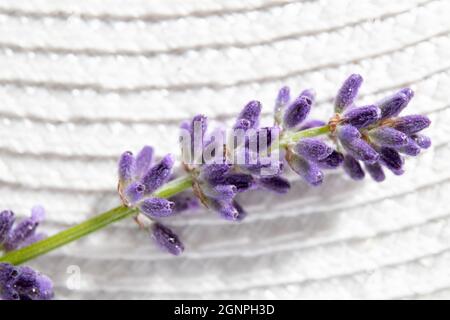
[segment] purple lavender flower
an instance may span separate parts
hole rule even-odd
[[[174,203],[173,212],[176,213],[180,213],[185,211],[189,211],[197,209],[200,207],[200,204],[197,197],[191,192],[189,191],[186,191],[179,193],[169,198],[168,200]]]
[[[360,138],[361,134],[359,132],[355,127],[349,125],[345,125],[338,128],[338,137],[341,143],[349,155],[353,157],[357,160],[372,163],[378,161],[379,157],[378,153],[365,141]]]
[[[406,144],[395,148],[398,152],[411,156],[416,156],[420,153],[421,149],[419,145],[411,138],[408,137],[407,139],[407,143]]]
[[[340,113],[353,104],[353,102],[356,98],[360,87],[363,81],[363,79],[360,75],[356,74],[352,74],[349,78],[346,79],[342,86],[339,90],[335,100],[335,112]]]
[[[309,91],[305,91],[300,94],[300,96],[288,106],[284,114],[283,123],[285,128],[290,129],[295,127],[305,120],[311,109],[313,101],[312,96],[314,95]]]
[[[288,180],[282,177],[276,176],[272,177],[267,177],[259,178],[257,182],[260,186],[268,190],[278,193],[282,194],[288,192],[291,186]]]
[[[174,203],[168,200],[159,198],[149,198],[142,201],[139,205],[140,212],[141,212],[145,215],[150,218],[157,218],[166,217],[172,215],[173,211]]]
[[[408,104],[414,95],[413,91],[409,88],[405,88],[391,96],[376,103],[376,105],[380,108],[381,112],[381,119],[385,119],[393,117],[398,115]]]
[[[431,123],[431,122],[428,117],[421,115],[408,115],[410,116],[405,116],[397,118],[394,121],[393,127],[398,130],[405,133],[405,134],[410,135],[417,133],[422,130],[428,127]]]
[[[360,164],[353,156],[349,155],[345,155],[344,158],[343,167],[345,172],[354,180],[359,180],[363,179],[365,175],[363,170]]]
[[[371,140],[380,146],[393,147],[395,148],[405,146],[408,142],[409,137],[404,133],[395,129],[388,127],[383,126],[381,127],[377,127],[367,132]]]
[[[174,163],[173,157],[169,154],[164,157],[161,161],[152,167],[150,169],[147,173],[142,176],[141,181],[145,188],[145,194],[151,194],[163,185],[169,179]]]
[[[429,148],[431,145],[431,140],[429,137],[419,134],[415,134],[410,137],[417,143],[417,144],[420,148],[425,149]]]
[[[300,155],[304,158],[308,160],[316,162],[324,159],[328,157],[334,150],[321,140],[317,138],[304,138],[299,141],[294,147],[294,151]]]
[[[381,147],[379,151],[380,157],[380,162],[389,169],[395,173],[397,172],[397,173],[401,171],[403,166],[404,161],[403,159],[397,151],[391,148],[385,147]]]
[[[234,127],[234,129],[246,129],[243,127],[247,127],[242,123],[248,123],[247,129],[252,128],[257,128],[261,111],[261,103],[258,101],[250,101],[243,109],[239,115]]]
[[[374,123],[379,120],[380,114],[380,110],[377,106],[373,105],[368,105],[370,106],[365,106],[361,107],[353,108],[344,113],[344,121],[354,127],[359,128],[364,128]]]
[[[31,209],[31,217],[20,221],[18,224],[14,225],[14,215],[12,211],[3,211],[0,215],[0,246],[3,246],[5,251],[11,251],[32,243],[37,240],[42,239],[43,235],[36,236],[36,230],[38,226],[45,218],[45,210],[40,206],[36,206]]]
[[[385,180],[385,175],[383,170],[380,164],[378,163],[371,164],[367,163],[364,164],[365,168],[372,178],[374,180],[377,182],[381,182]]]
[[[295,172],[301,177],[308,183],[313,186],[319,186],[323,181],[324,176],[322,171],[320,170],[318,165],[313,162],[307,160],[300,156],[296,154],[291,153],[287,158],[288,163],[293,170]]]
[[[283,87],[279,90],[275,103],[275,109],[274,107],[275,112],[278,112],[286,106],[290,101],[290,88],[286,86],[284,87]]]
[[[52,281],[46,276],[28,267],[16,267],[10,264],[4,263],[0,263],[0,299],[5,300],[49,300],[54,297]]]
[[[338,167],[343,163],[344,159],[344,155],[336,150],[332,150],[334,151],[328,156],[326,158],[316,162],[319,167],[323,169],[334,169]]]
[[[5,241],[9,234],[11,230],[15,220],[14,214],[13,212],[9,210],[5,210],[5,211],[0,212],[0,245]]]
[[[160,248],[174,255],[180,255],[184,250],[184,246],[176,234],[170,229],[159,223],[156,223],[152,226],[151,235],[154,240]]]

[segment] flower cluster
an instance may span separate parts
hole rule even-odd
[[[175,255],[181,254],[184,248],[176,235],[168,228],[156,222],[156,219],[171,216],[174,212],[175,203],[166,199],[156,197],[152,194],[170,179],[174,162],[173,157],[169,154],[164,157],[157,163],[153,165],[153,148],[149,146],[145,146],[136,157],[129,151],[124,152],[120,158],[118,167],[119,179],[118,190],[124,206],[135,208],[152,223],[151,228],[151,235],[154,240],[158,244],[164,249]]]
[[[431,122],[426,116],[418,115],[398,116],[408,104],[415,93],[409,88],[404,88],[393,95],[371,105],[361,106],[356,106],[355,102],[359,88],[362,83],[362,76],[353,73],[342,85],[335,100],[335,107],[336,115],[332,121],[338,142],[345,152],[344,161],[344,171],[353,179],[358,180],[364,178],[365,173],[361,165],[362,161],[366,170],[374,180],[380,182],[385,179],[384,167],[388,169],[397,175],[403,174],[404,155],[415,156],[419,154],[421,150],[428,148],[431,144],[431,139],[418,133],[428,127]]]
[[[46,276],[28,267],[16,267],[10,264],[4,263],[0,263],[0,300],[48,300],[53,298],[53,285],[51,280]]]
[[[290,184],[284,175],[287,166],[311,186],[318,186],[324,181],[325,171],[343,166],[345,172],[354,180],[363,179],[366,171],[375,181],[382,182],[385,178],[384,167],[398,175],[403,173],[404,155],[414,156],[431,145],[430,139],[419,132],[430,125],[430,119],[421,115],[398,116],[414,96],[412,89],[405,88],[391,96],[370,105],[358,106],[354,103],[363,80],[360,75],[353,74],[344,82],[335,99],[334,108],[335,113],[327,122],[308,118],[315,101],[315,92],[309,89],[302,91],[295,99],[291,99],[290,89],[286,87],[281,88],[275,101],[274,114],[274,123],[267,127],[260,127],[261,102],[251,101],[244,106],[229,131],[219,127],[208,133],[208,122],[206,116],[199,115],[181,125],[182,132],[181,136],[183,157],[182,166],[192,186],[191,193],[185,191],[166,200],[154,196],[154,192],[174,177],[171,172],[174,160],[168,155],[155,165],[151,165],[153,150],[147,146],[135,157],[129,152],[124,153],[119,162],[119,193],[125,206],[136,208],[152,222],[152,234],[158,244],[168,252],[177,255],[182,252],[183,246],[176,234],[157,220],[181,211],[198,207],[199,203],[217,212],[220,217],[232,221],[241,221],[247,214],[237,201],[238,195],[251,190],[264,189],[283,194],[289,190]]]
[[[45,211],[43,207],[39,206],[36,206],[31,209],[31,217],[23,220],[16,224],[15,223],[15,216],[13,212],[9,210],[7,210],[0,212],[0,251],[10,251],[24,247],[42,239],[45,238],[45,234],[36,232],[38,225],[45,219]]]

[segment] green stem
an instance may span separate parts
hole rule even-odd
[[[20,249],[8,253],[0,258],[0,262],[6,262],[17,265],[37,257],[55,249],[85,236],[109,225],[115,222],[137,214],[137,209],[120,206],[115,208],[94,217],[88,220],[45,239]],[[191,177],[187,176],[169,182],[160,189],[155,192],[155,197],[167,198],[191,187],[192,183]]]
[[[330,129],[331,130],[329,125],[325,125],[320,127],[316,127],[304,130],[291,133],[287,134],[280,139],[280,146],[285,147],[289,145],[290,144],[298,142],[300,139],[304,138],[313,137],[330,133]]]
[[[10,252],[5,255],[0,257],[0,262],[6,262],[17,265],[23,263],[76,240],[116,222],[132,216],[138,213],[138,209],[120,206],[96,216],[88,220],[45,239],[20,249]],[[285,148],[290,144],[294,143],[303,138],[322,135],[330,132],[330,127],[327,125],[323,126],[286,134],[280,139],[279,144],[271,146],[271,149],[282,147]],[[185,190],[192,186],[192,180],[190,176],[186,176],[181,178],[171,181],[155,192],[155,197],[167,198]]]

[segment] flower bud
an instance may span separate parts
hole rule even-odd
[[[401,117],[395,119],[395,121],[393,125],[394,128],[408,135],[411,135],[420,131],[428,127],[431,123],[431,122],[428,117],[421,115],[411,115],[407,116]]]
[[[174,203],[166,199],[158,198],[147,198],[139,204],[140,213],[141,211],[145,215],[150,218],[158,218],[172,216],[173,212]]]
[[[379,119],[380,115],[380,109],[376,106],[370,105],[361,107],[353,108],[347,111],[344,116],[344,121],[354,127],[359,128],[364,128],[374,123]]]
[[[392,147],[396,148],[397,147],[405,146],[408,142],[408,136],[404,133],[390,127],[382,127],[378,127],[371,130],[367,133],[372,141],[381,146]]]
[[[298,142],[294,147],[295,152],[296,152],[304,158],[311,161],[319,161],[324,159],[330,155],[334,150],[321,140],[317,138],[305,138],[298,141]]]
[[[385,180],[385,175],[383,170],[380,164],[378,163],[371,164],[367,163],[364,164],[365,168],[372,178],[374,180],[377,182],[381,182]]]
[[[289,129],[296,127],[298,125],[305,120],[311,109],[312,103],[311,99],[309,97],[300,95],[297,99],[288,106],[285,112],[283,120],[284,126]]]
[[[152,231],[151,235],[155,242],[164,250],[174,255],[180,255],[184,250],[184,246],[176,234],[170,229],[166,227],[159,223],[155,223],[152,227]]]
[[[346,173],[354,180],[360,180],[364,178],[365,174],[360,164],[355,158],[350,155],[345,155],[344,157],[343,168]]]
[[[363,79],[360,75],[356,74],[352,74],[349,78],[346,79],[342,86],[339,90],[335,100],[335,112],[340,113],[348,107],[352,105],[357,96],[360,87],[363,81]]]

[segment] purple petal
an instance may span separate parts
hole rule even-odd
[[[217,185],[212,187],[204,186],[203,190],[206,196],[213,198],[217,200],[230,200],[234,198],[234,197],[237,193],[237,187],[234,185]]]
[[[144,191],[146,190],[145,185],[139,182],[132,182],[125,190],[125,194],[127,201],[128,199],[129,204],[133,204],[141,200],[144,196],[146,192]]]
[[[145,193],[150,194],[152,193],[164,184],[170,176],[172,168],[174,164],[174,160],[172,155],[168,154],[157,164],[150,169],[144,176],[142,179],[142,183],[145,187]]]
[[[224,177],[226,173],[230,170],[231,166],[228,164],[206,164],[208,165],[203,165],[201,168],[200,179],[204,180],[211,184],[211,185],[224,184]]]
[[[229,185],[233,185],[237,188],[237,192],[242,192],[246,191],[252,187],[254,182],[253,179],[252,175],[240,173],[230,173],[225,176],[224,183],[225,184]]]
[[[243,124],[239,121],[242,120],[247,120],[249,123],[249,128],[255,128],[258,126],[260,113],[261,113],[261,103],[258,101],[250,101],[244,108],[239,115],[236,123],[234,128],[237,129],[237,127],[242,125]]]
[[[40,222],[31,217],[23,220],[11,231],[4,244],[6,251],[10,251],[17,248],[25,241],[31,236],[33,236]]]
[[[357,160],[366,162],[373,163],[379,160],[379,155],[368,143],[361,139],[355,139],[348,143],[343,143],[345,150],[353,157]]]
[[[132,178],[133,173],[134,169],[135,160],[133,154],[129,151],[125,151],[121,156],[119,160],[118,168],[119,180],[124,183],[125,183],[129,182]]]
[[[398,152],[411,156],[416,156],[420,153],[421,149],[417,143],[411,138],[408,137],[407,139],[407,143],[405,145],[395,148]]]
[[[155,223],[152,227],[152,234],[151,232],[152,237],[159,247],[168,252],[174,255],[180,255],[184,250],[184,246],[176,234],[170,229],[166,227],[159,223]]]
[[[344,125],[342,126],[338,126],[337,131],[339,140],[343,143],[345,144],[350,143],[355,139],[357,139],[361,138],[361,134],[358,129],[350,125]]]
[[[200,208],[200,204],[197,197],[190,192],[185,191],[187,192],[182,192],[173,196],[168,199],[169,201],[174,202],[173,212],[175,213],[179,213],[184,211],[188,211]]]
[[[379,107],[381,111],[381,119],[385,119],[390,118],[396,116],[401,113],[402,110],[407,106],[413,95],[413,91],[408,88],[406,88],[401,90],[393,95],[376,103]]]
[[[431,122],[428,117],[421,115],[411,115],[407,116],[396,118],[393,127],[398,130],[407,134],[407,135],[411,135],[420,131],[428,127],[431,123]]]
[[[15,217],[13,212],[9,210],[5,210],[5,211],[0,212],[0,244],[2,244],[7,237],[11,230],[15,220]]]
[[[376,106],[371,105],[355,108],[353,108],[346,112],[344,116],[345,122],[357,128],[364,128],[376,122],[380,117],[380,109]]]
[[[39,223],[45,220],[45,211],[44,207],[40,206],[33,206],[31,209],[31,218],[35,221]]]
[[[340,113],[348,107],[352,105],[356,97],[357,97],[358,91],[363,81],[363,79],[360,75],[356,74],[352,74],[349,78],[346,79],[342,86],[339,90],[335,100],[335,112]]]
[[[273,177],[261,178],[258,180],[258,184],[263,187],[274,192],[282,194],[288,192],[290,188],[290,184],[288,180],[284,178],[277,176]]]
[[[408,142],[408,136],[404,133],[390,127],[386,127],[378,127],[367,132],[369,136],[372,141],[381,146],[392,147],[398,147],[405,146]]]
[[[317,162],[317,163],[320,168],[327,169],[334,169],[338,167],[343,163],[344,159],[344,158],[343,154],[334,150],[333,151],[329,156],[324,159]]]
[[[209,199],[210,207],[220,214],[220,216],[226,220],[233,221],[237,221],[240,214],[240,213],[236,207],[234,206],[232,201],[217,200],[213,199]]]
[[[53,296],[53,284],[49,278],[32,269],[28,267],[19,267],[18,270],[19,275],[14,281],[13,287],[19,296],[21,300],[50,300]]]
[[[300,155],[304,158],[311,161],[319,161],[324,159],[330,155],[334,150],[321,140],[316,138],[305,138],[298,141],[298,143],[294,146],[294,150]]]
[[[322,172],[316,164],[308,161],[297,155],[293,154],[288,158],[288,162],[293,171],[295,172],[311,185],[316,186],[320,185],[323,181],[324,176]]]
[[[312,128],[324,126],[326,124],[324,121],[320,120],[306,120],[299,128],[299,130],[304,130]]]
[[[141,150],[137,156],[135,161],[134,176],[136,179],[140,179],[150,170],[153,158],[154,151],[152,147],[150,146],[144,146]]]
[[[366,163],[364,164],[367,171],[374,181],[379,182],[381,182],[385,180],[385,174],[382,168],[379,163],[370,164]]]
[[[395,172],[399,172],[402,170],[403,164],[404,163],[403,159],[396,150],[387,147],[383,147],[379,149],[380,159],[380,163],[382,164],[395,173]]]
[[[172,216],[173,212],[174,203],[166,199],[158,198],[150,198],[143,201],[139,204],[139,208],[141,212],[150,218],[158,218]]]
[[[365,174],[360,164],[355,158],[350,155],[345,155],[344,157],[343,168],[346,173],[354,180],[360,180],[364,178]]]
[[[290,99],[290,88],[286,86],[284,87],[283,87],[279,90],[275,103],[275,110],[276,112],[282,109],[283,108],[289,103]]]
[[[284,126],[287,128],[292,128],[298,125],[305,120],[311,109],[311,99],[307,97],[300,95],[296,100],[289,105],[285,112],[283,120]]]
[[[417,144],[420,148],[425,149],[429,148],[431,145],[431,139],[427,136],[419,134],[414,134],[416,135],[412,135],[411,137]]]

